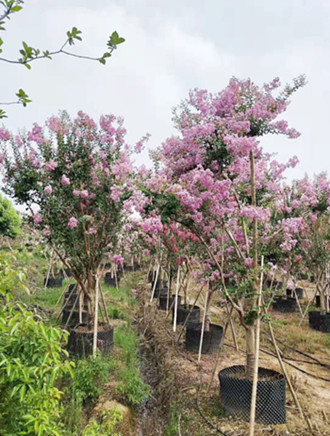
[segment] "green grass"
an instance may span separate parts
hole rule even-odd
[[[148,398],[150,391],[149,387],[143,382],[139,372],[139,347],[137,334],[133,328],[128,322],[115,329],[114,341],[119,352],[115,358],[117,361],[117,370],[118,384],[116,392],[122,401],[132,406],[136,406]]]

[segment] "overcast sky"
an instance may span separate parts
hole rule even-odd
[[[224,88],[232,76],[250,78],[258,85],[279,76],[284,83],[301,74],[307,74],[308,85],[295,95],[286,116],[291,125],[303,134],[298,140],[288,140],[279,136],[263,139],[266,150],[278,153],[279,160],[284,161],[296,154],[301,161],[296,169],[289,172],[289,178],[304,176],[305,172],[312,174],[329,169],[330,158],[330,38],[330,0],[116,0],[26,0],[24,10],[12,17],[1,36],[4,40],[4,57],[15,58],[23,40],[42,49],[55,50],[64,42],[66,31],[75,26],[82,30],[83,42],[76,46],[76,52],[89,55],[98,55],[104,52],[108,36],[115,30],[126,39],[106,65],[65,57],[57,57],[52,61],[41,61],[34,63],[31,72],[24,67],[1,63],[1,101],[11,101],[18,88],[23,88],[34,101],[26,108],[15,106],[7,108],[9,118],[3,123],[12,129],[29,127],[36,121],[41,124],[49,116],[64,108],[73,116],[80,108],[96,118],[103,114],[113,113],[124,117],[130,142],[134,142],[147,132],[151,134],[149,148],[156,147],[174,132],[171,120],[171,109],[187,96],[190,89],[197,87],[216,92]],[[149,163],[145,153],[142,158]]]

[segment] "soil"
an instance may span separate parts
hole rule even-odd
[[[179,326],[175,337],[169,319],[166,321],[166,313],[155,310],[155,302],[150,305],[147,297],[143,309],[146,323],[152,322],[154,334],[153,341],[160,341],[175,369],[175,381],[172,385],[173,396],[177,398],[180,421],[180,435],[185,436],[202,436],[220,434],[216,427],[229,436],[248,435],[249,424],[234,420],[226,416],[219,403],[219,385],[217,375],[220,370],[235,365],[245,365],[245,332],[239,325],[236,315],[233,316],[239,350],[235,349],[232,333],[228,328],[224,349],[216,363],[217,355],[203,355],[201,365],[198,365],[196,354],[184,350],[184,334],[177,345],[175,339],[180,334],[182,326]],[[312,360],[278,344],[280,349],[289,362],[312,375],[306,374],[285,364],[286,369],[305,413],[311,421],[316,435],[330,435],[328,409],[330,401],[329,383],[316,377],[322,377],[330,380],[330,369],[315,364]],[[309,329],[307,316],[299,328],[300,312],[290,314],[272,313],[274,334],[285,343],[330,365],[330,354],[329,345],[323,333]],[[289,391],[287,391],[287,425],[267,426],[256,425],[256,435],[272,435],[276,436],[293,435],[305,436],[309,434],[306,423],[299,414]],[[259,366],[283,373],[276,357],[261,352]],[[226,318],[226,311],[214,301],[211,310],[211,322],[224,325]],[[261,348],[273,354],[274,350],[270,343],[267,322],[262,322]],[[306,289],[308,296],[312,298],[314,285],[304,281],[299,285]],[[143,431],[141,435],[163,435],[162,430],[154,426],[154,431],[150,433]],[[150,422],[157,422],[157,405],[155,411],[148,418]],[[197,288],[191,290],[190,297],[192,302],[197,292]],[[150,292],[146,284],[145,291],[140,290],[141,295],[145,292],[150,299]],[[299,301],[303,309],[307,305],[307,299]],[[204,308],[204,301],[201,297],[198,305]]]
[[[92,326],[80,326],[76,328],[75,331],[79,333],[93,333],[94,331],[94,327]],[[98,332],[104,332],[108,330],[110,326],[104,325],[99,324],[98,327]]]

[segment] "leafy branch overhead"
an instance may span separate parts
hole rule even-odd
[[[22,47],[19,51],[19,57],[16,59],[9,59],[4,57],[0,57],[0,61],[12,64],[21,64],[30,70],[32,61],[43,59],[50,59],[54,56],[61,54],[81,59],[97,61],[104,65],[106,64],[107,59],[111,57],[113,52],[117,47],[118,45],[123,43],[125,39],[119,36],[118,32],[114,31],[109,38],[106,51],[100,56],[90,56],[77,54],[67,50],[67,46],[73,46],[78,41],[82,41],[81,31],[74,26],[71,31],[67,31],[66,35],[67,37],[65,41],[59,49],[53,51],[47,50],[43,50],[31,46],[25,41],[22,42]],[[5,20],[8,20],[12,14],[21,11],[23,2],[22,0],[0,0],[0,4],[3,8],[3,12],[0,16],[0,30],[4,31]],[[21,104],[25,107],[31,101],[26,93],[21,89],[15,94],[18,98],[17,100],[9,102],[1,102],[0,106],[16,104]],[[0,55],[3,51],[2,47],[4,43],[3,39],[0,36]],[[6,117],[6,112],[0,109],[0,118]]]

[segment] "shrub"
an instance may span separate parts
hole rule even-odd
[[[103,386],[108,378],[112,363],[99,355],[94,358],[91,356],[86,359],[78,361],[74,373],[72,391],[72,395],[74,399],[79,405],[87,402],[95,402],[103,391]]]

